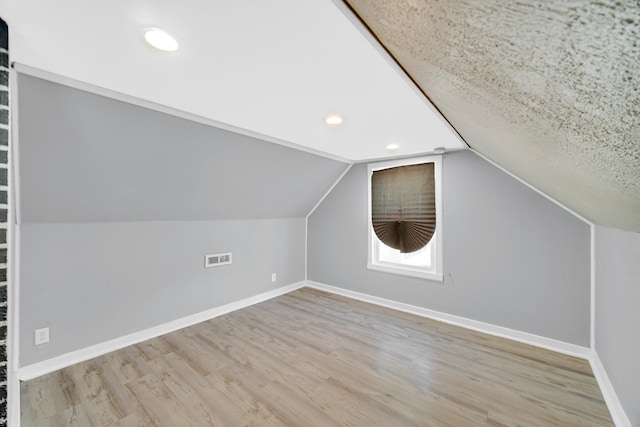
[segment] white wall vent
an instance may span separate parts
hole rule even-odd
[[[220,254],[213,254],[205,256],[205,268],[213,267],[218,266],[230,264],[232,263],[232,253],[222,253]]]

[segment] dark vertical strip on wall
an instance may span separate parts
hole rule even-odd
[[[0,18],[0,426],[7,426],[7,313],[7,258],[8,205],[9,201],[8,194],[9,133],[10,116],[9,111],[9,75],[8,28],[6,23]]]

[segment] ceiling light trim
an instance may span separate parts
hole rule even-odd
[[[151,46],[161,51],[168,52],[173,52],[179,49],[179,44],[175,36],[169,32],[161,28],[157,27],[146,27],[144,33],[144,38],[147,43]]]
[[[344,119],[343,115],[336,113],[331,113],[326,116],[324,121],[327,125],[331,127],[335,127],[342,126],[344,123]]]

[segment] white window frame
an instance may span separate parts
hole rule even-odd
[[[373,270],[443,282],[443,241],[442,188],[442,155],[430,155],[421,157],[389,161],[368,164],[368,259],[367,268]],[[432,268],[423,268],[397,263],[385,262],[378,260],[378,245],[383,244],[378,238],[373,230],[371,206],[371,178],[374,171],[403,166],[414,165],[423,163],[434,163],[436,218],[436,228],[433,238],[429,243],[432,247],[432,257],[436,258],[432,261]]]

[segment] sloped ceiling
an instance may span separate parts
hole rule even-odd
[[[640,232],[640,3],[635,0],[570,1],[434,0],[348,0],[350,6],[463,137],[471,147],[594,223]]]
[[[0,16],[9,23],[11,60],[28,69],[77,81],[184,112],[266,140],[321,153],[346,162],[425,153],[439,146],[457,150],[466,146],[395,64],[381,50],[342,0],[198,1],[186,5],[168,0],[89,2],[78,0],[0,0]],[[640,232],[640,3],[636,0],[541,0],[346,0],[353,9],[471,147],[594,223]],[[149,26],[162,26],[176,33],[182,46],[173,56],[154,51],[142,42],[142,31]],[[345,125],[339,129],[326,128],[322,118],[331,111],[345,114]],[[402,147],[392,153],[384,147],[393,141]]]
[[[10,55],[18,71],[54,81],[60,76],[65,77],[60,82],[85,89],[83,83],[186,113],[210,123],[267,140],[350,161],[427,153],[438,147],[453,149],[467,148],[459,137],[398,69],[397,65],[385,58],[342,11],[345,5],[328,0],[301,1],[297,0],[195,0],[184,2],[169,0],[123,0],[103,1],[67,0],[0,0],[0,15],[9,25]],[[161,52],[144,43],[143,34],[147,27],[162,27],[175,35],[181,47],[175,52]],[[327,127],[323,119],[330,113],[343,114],[345,121],[342,127]],[[401,147],[391,153],[385,146],[397,142]]]
[[[20,149],[19,177],[20,195],[19,217],[22,223],[64,222],[69,223],[96,222],[235,220],[281,218],[304,218],[345,170],[348,165],[335,160],[217,128],[21,74],[18,78],[18,97]]]

